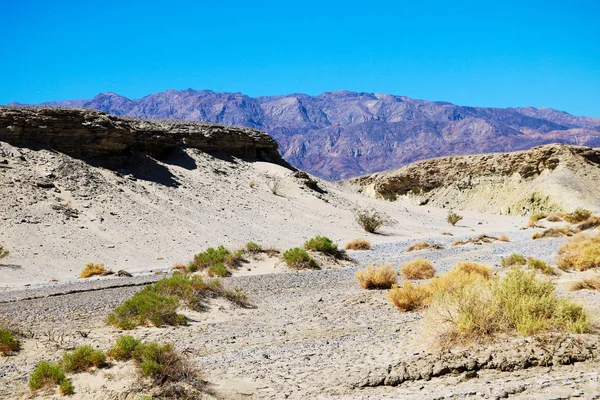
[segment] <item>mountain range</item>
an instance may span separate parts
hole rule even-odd
[[[600,147],[600,118],[574,116],[565,112],[547,108],[493,108],[458,106],[447,102],[419,100],[395,95],[344,91],[328,92],[315,96],[300,94],[254,97],[238,93],[189,90],[168,90],[133,100],[112,92],[102,93],[89,100],[77,100],[42,103],[49,106],[90,108],[118,115],[152,119],[179,119],[245,126],[266,131],[279,143],[282,157],[295,166],[327,180],[338,180],[399,167],[415,161],[440,156],[513,151],[550,143],[563,143]]]

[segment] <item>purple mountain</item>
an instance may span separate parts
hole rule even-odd
[[[153,119],[173,119],[196,120],[257,128],[266,131],[279,142],[282,155],[291,164],[330,181],[398,167],[411,162],[437,156],[520,150],[543,144],[556,142],[600,147],[600,118],[580,117],[552,109],[522,108],[487,108],[458,106],[450,103],[417,100],[401,96],[343,91],[325,93],[315,96],[296,94],[252,98],[240,93],[219,93],[206,90],[198,91],[189,89],[181,91],[171,90],[149,95],[140,99],[132,100],[114,93],[102,93],[90,100],[81,100],[45,103],[46,105],[91,108],[114,114]]]

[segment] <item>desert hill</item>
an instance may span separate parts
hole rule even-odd
[[[205,90],[189,90],[171,90],[151,94],[139,99],[130,99],[115,93],[102,93],[91,99],[72,101],[45,103],[54,106],[91,108],[113,114],[153,119],[172,119],[202,121],[224,124],[241,125],[266,131],[279,143],[281,153],[286,160],[296,167],[328,180],[338,180],[399,167],[415,161],[442,156],[514,151],[551,143],[562,143],[590,146],[600,146],[600,118],[574,116],[565,112],[544,108],[493,108],[460,106],[446,102],[419,100],[403,96],[375,93],[360,93],[345,91],[329,92],[314,96],[304,94],[252,97],[239,93],[222,93]]]
[[[395,170],[360,177],[351,180],[365,194],[390,200],[403,200],[411,203],[432,205],[437,207],[458,208],[513,215],[525,215],[540,211],[571,211],[578,206],[600,211],[600,189],[597,184],[600,179],[600,151],[587,147],[552,144],[512,153],[496,153],[466,156],[444,157],[417,162]]]

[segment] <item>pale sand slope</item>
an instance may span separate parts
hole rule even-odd
[[[174,263],[188,261],[197,253],[220,243],[235,249],[250,241],[284,249],[300,245],[311,236],[324,235],[341,244],[357,237],[365,237],[375,243],[395,241],[402,238],[439,235],[443,232],[462,234],[517,230],[525,224],[523,218],[462,212],[465,218],[454,228],[445,222],[447,210],[427,207],[407,206],[372,199],[326,182],[318,182],[327,193],[320,194],[308,188],[286,168],[269,163],[219,159],[196,150],[188,149],[162,163],[145,158],[134,170],[120,173],[92,166],[60,153],[19,149],[0,142],[0,156],[9,162],[0,167],[0,244],[12,253],[2,261],[3,288],[46,282],[53,278],[63,282],[76,279],[87,262],[103,263],[113,270],[125,269],[135,273],[150,272],[157,268],[167,268]],[[389,215],[394,222],[382,230],[382,235],[366,234],[355,222],[353,209],[358,208],[374,208]],[[274,195],[268,186],[278,179],[281,183],[280,195]]]

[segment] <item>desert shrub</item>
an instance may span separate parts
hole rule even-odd
[[[427,279],[432,278],[435,274],[435,270],[431,262],[423,258],[419,258],[403,263],[401,267],[401,272],[404,279],[414,280]]]
[[[81,270],[80,277],[82,278],[86,278],[97,275],[101,275],[105,273],[107,271],[106,270],[103,264],[88,263],[82,271]]]
[[[0,247],[0,259],[2,259],[8,256],[9,255],[9,251],[4,249],[1,245]]]
[[[116,360],[128,360],[132,358],[135,351],[141,345],[141,341],[129,335],[122,335],[117,338],[116,343],[112,348],[108,350],[107,355],[112,358]]]
[[[554,269],[546,263],[543,261],[538,259],[534,259],[530,256],[527,260],[527,264],[529,268],[536,270],[548,275],[554,275],[555,273]]]
[[[225,277],[229,275],[230,274],[229,272],[223,263],[216,263],[218,264],[211,265],[208,269],[208,276],[211,277]]]
[[[447,219],[446,217],[447,222],[453,226],[455,226],[459,221],[463,219],[463,217],[452,210],[449,210],[448,212]]]
[[[421,241],[413,244],[409,246],[406,250],[406,252],[418,251],[428,249],[435,249],[437,250],[444,249],[444,246],[440,244],[436,243],[431,243],[423,241]]]
[[[573,234],[569,228],[567,227],[563,227],[559,228],[553,228],[547,229],[542,232],[537,232],[532,235],[532,239],[535,240],[543,238],[556,237],[572,236]]]
[[[570,223],[577,223],[582,222],[586,220],[591,217],[592,213],[591,211],[581,208],[577,208],[571,213],[567,213],[563,215],[564,220]]]
[[[62,396],[68,396],[74,394],[74,387],[72,383],[69,379],[63,379],[59,384],[59,390]]]
[[[182,315],[176,312],[178,307],[179,301],[178,297],[161,295],[156,291],[155,287],[151,285],[134,294],[131,298],[127,299],[123,304],[115,308],[112,313],[107,316],[107,323],[126,330],[135,328],[137,326],[146,326],[149,322],[158,327],[165,325],[183,325],[187,323],[186,318]]]
[[[244,259],[242,250],[238,250],[234,252],[229,252],[224,258],[223,262],[224,266],[231,268],[236,268],[240,267]],[[217,263],[213,265],[219,265],[219,263]],[[225,276],[227,275],[223,275],[221,276]],[[229,272],[226,273],[229,274]]]
[[[577,225],[577,231],[580,232],[586,230],[594,229],[600,226],[600,217],[593,216],[582,222]]]
[[[390,289],[396,282],[396,271],[389,265],[377,266],[379,267],[370,266],[356,272],[356,276],[362,288],[367,289]]]
[[[502,267],[511,267],[517,265],[526,265],[527,263],[526,259],[525,258],[522,254],[514,253],[510,255],[511,256],[501,258],[501,263]]]
[[[13,332],[7,329],[0,329],[0,352],[4,355],[8,355],[19,350],[20,348],[20,344],[18,340],[14,338]]]
[[[576,282],[571,285],[570,288],[571,291],[586,290],[595,290],[600,291],[600,276],[596,276],[591,278],[586,278]]]
[[[216,248],[209,248],[205,251],[201,253],[195,255],[193,261],[189,264],[188,269],[192,272],[205,269],[211,266],[219,263],[224,264],[226,256],[231,253],[223,246],[221,245]]]
[[[58,385],[67,379],[64,371],[60,365],[45,360],[38,363],[30,377],[29,382],[29,387],[33,390],[38,390],[45,387]]]
[[[404,312],[418,309],[424,306],[430,298],[431,294],[428,290],[424,288],[424,285],[414,285],[409,281],[405,281],[402,287],[398,287],[397,285],[393,285],[391,290],[389,292],[389,300],[400,310]]]
[[[498,241],[505,242],[510,242],[510,240],[508,236],[506,235],[501,235],[498,237]]]
[[[171,268],[171,269],[176,271],[185,272],[187,271],[187,267],[185,264],[181,263],[175,263]]]
[[[64,353],[61,361],[62,366],[66,372],[84,372],[93,367],[99,368],[106,365],[106,355],[101,351],[95,349],[89,345],[83,345],[75,348],[73,351]]]
[[[297,247],[295,248],[291,248],[284,252],[283,256],[285,261],[288,266],[294,269],[314,269],[318,267],[316,261],[303,249]]]
[[[283,187],[282,183],[280,179],[274,179],[267,183],[269,188],[273,194],[278,196],[281,195],[281,191]]]
[[[263,251],[263,247],[261,245],[251,241],[247,243],[246,243],[245,247],[246,251],[250,252],[251,253],[259,253]]]
[[[371,233],[375,233],[384,225],[386,220],[383,214],[373,210],[358,210],[355,215],[355,218],[358,224],[367,232]]]
[[[186,375],[191,374],[191,369],[183,359],[180,354],[176,352],[172,344],[161,344],[150,342],[138,346],[134,353],[133,357],[137,364],[142,375],[151,378],[155,384],[160,385],[170,382],[176,382],[186,379]]]
[[[453,269],[454,270],[461,271],[470,274],[474,273],[480,275],[488,280],[492,275],[492,268],[485,265],[473,262],[458,262]]]
[[[582,271],[588,269],[600,267],[600,235],[591,236],[579,235],[574,237],[567,243],[560,247],[557,262],[558,267],[564,270],[575,269]]]
[[[489,236],[484,234],[478,236],[469,238],[464,240],[455,241],[451,243],[452,248],[453,247],[463,245],[472,244],[477,245],[481,245],[489,243],[493,243],[495,241],[499,240],[498,238],[491,236]]]
[[[330,239],[326,237],[320,236],[318,235],[308,240],[304,244],[304,248],[307,250],[315,251],[331,255],[338,255],[339,251],[336,244]]]
[[[546,218],[547,221],[552,222],[559,222],[563,221],[563,219],[560,214],[556,212],[553,212],[549,214],[548,215]]]
[[[547,217],[547,214],[543,212],[540,212],[532,214],[529,218],[528,223],[529,228],[530,227],[535,227],[537,226],[537,222]]]
[[[358,238],[351,241],[346,244],[345,248],[348,250],[371,250],[371,246],[370,242],[364,239],[362,239]]]

